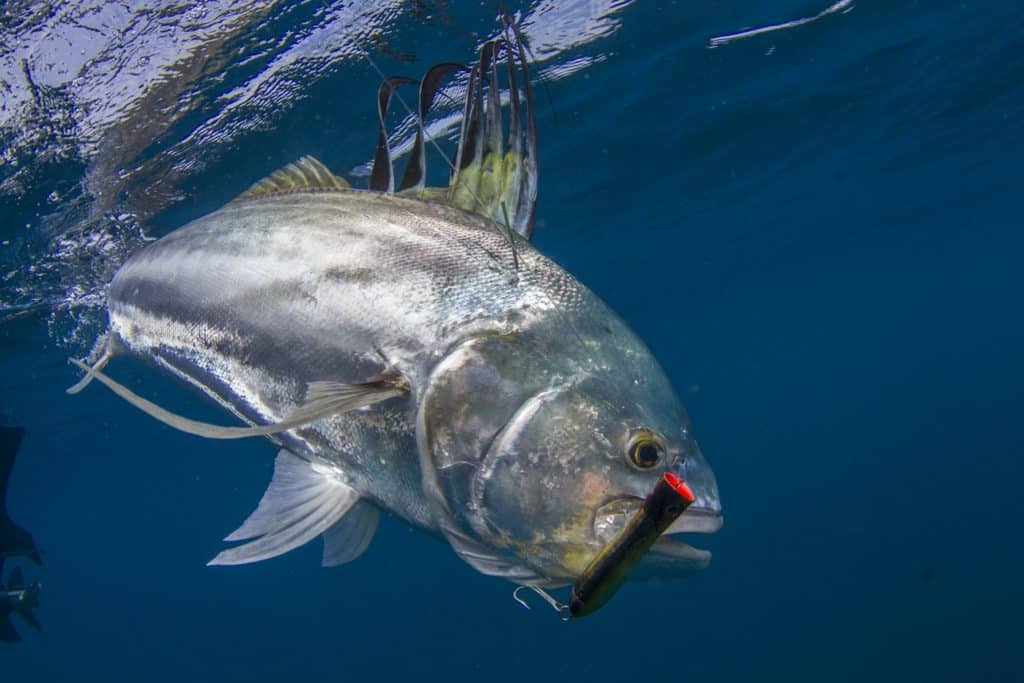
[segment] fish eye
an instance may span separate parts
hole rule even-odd
[[[632,437],[627,448],[627,460],[635,467],[645,470],[653,468],[663,461],[665,454],[665,447],[659,438],[648,430],[638,430]]]

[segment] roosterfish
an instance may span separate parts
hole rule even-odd
[[[236,565],[274,558],[322,536],[325,567],[353,561],[371,544],[382,510],[442,539],[475,570],[541,592],[575,583],[597,557],[618,557],[608,550],[662,480],[685,481],[687,500],[641,544],[630,544],[632,577],[676,578],[708,566],[710,553],[676,539],[676,533],[714,533],[723,521],[715,476],[696,442],[686,410],[650,350],[598,296],[531,245],[538,183],[537,129],[527,53],[519,29],[508,20],[497,37],[484,43],[471,67],[447,62],[430,68],[421,80],[385,78],[377,97],[378,139],[368,190],[356,189],[313,157],[303,157],[257,183],[233,201],[148,245],[123,263],[107,289],[109,326],[86,361],[73,360],[85,373],[70,394],[97,380],[138,408],[174,428],[212,440],[264,436],[279,448],[272,480],[254,512],[225,540],[232,543],[208,564]],[[192,420],[145,399],[106,374],[109,361],[121,357],[139,359],[188,384],[235,416],[240,424],[223,426]],[[462,122],[448,187],[426,186],[426,118],[443,84],[457,73],[466,78]],[[397,180],[384,119],[397,88],[418,83],[418,130],[402,180]]]

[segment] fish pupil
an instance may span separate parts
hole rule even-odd
[[[658,463],[660,459],[660,452],[656,445],[648,443],[640,444],[636,447],[634,457],[637,464],[642,467],[652,467]]]

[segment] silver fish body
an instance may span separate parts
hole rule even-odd
[[[503,17],[503,34],[484,43],[473,67],[446,62],[430,68],[419,82],[419,129],[405,174],[398,183],[384,123],[394,89],[413,80],[402,77],[384,79],[377,96],[379,131],[369,191],[356,191],[314,158],[304,157],[256,183],[238,199],[157,241],[125,262],[108,289],[110,329],[91,366],[74,360],[87,374],[68,392],[77,393],[95,379],[146,413],[178,429],[212,439],[264,435],[280,447],[272,480],[254,512],[226,540],[243,542],[221,552],[210,564],[240,564],[275,557],[322,535],[325,566],[357,558],[373,537],[382,509],[447,540],[458,555],[479,571],[538,589],[572,583],[630,520],[666,472],[685,477],[696,499],[666,532],[714,532],[722,522],[716,480],[693,438],[686,412],[648,349],[598,297],[531,246],[538,178],[535,112],[523,39],[510,17]],[[126,354],[147,360],[197,388],[247,424],[230,428],[191,420],[135,394],[103,371],[112,357]],[[426,187],[426,115],[445,78],[466,72],[462,126],[449,187]],[[711,554],[662,535],[633,567],[633,575],[676,576],[704,567]],[[507,95],[509,117],[505,126],[501,105]]]
[[[363,383],[400,376],[409,393],[268,437],[284,449],[332,474],[364,499],[446,539],[475,568],[525,585],[552,586],[570,583],[667,468],[684,471],[698,498],[679,529],[712,532],[721,522],[715,478],[693,439],[687,414],[649,350],[597,296],[526,242],[487,218],[439,203],[372,192],[340,190],[281,193],[236,201],[172,233],[133,256],[117,274],[109,289],[111,348],[146,359],[191,384],[250,424],[279,422],[301,405],[311,382]],[[659,555],[657,543],[650,565],[660,574],[690,571],[707,563],[707,553],[667,540]],[[664,453],[655,467],[641,470],[624,455],[638,430],[655,434]]]

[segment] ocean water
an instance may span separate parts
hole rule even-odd
[[[364,557],[340,568],[321,569],[318,542],[257,566],[209,568],[204,565],[258,500],[271,474],[274,448],[266,442],[211,442],[178,433],[144,416],[96,385],[74,398],[63,392],[78,376],[65,359],[86,354],[103,324],[103,288],[123,259],[149,241],[223,204],[256,180],[302,154],[313,154],[363,187],[376,133],[374,99],[380,71],[416,76],[435,60],[467,61],[498,26],[493,2],[81,2],[7,2],[0,14],[0,415],[28,430],[9,491],[10,515],[34,534],[46,563],[26,572],[43,583],[40,633],[19,624],[24,642],[0,649],[1,681],[485,681],[1017,680],[1024,665],[1021,622],[1024,339],[1024,225],[1020,210],[1024,144],[1024,34],[1018,6],[1011,2],[853,0],[775,0],[771,2],[539,2],[512,5],[533,50],[539,104],[540,187],[535,244],[604,298],[648,343],[681,393],[720,485],[726,521],[720,533],[696,541],[714,552],[711,567],[689,580],[629,584],[596,616],[565,624],[539,602],[528,612],[511,600],[512,585],[475,573],[446,546],[388,517]],[[187,390],[130,361],[119,361],[115,374],[162,404],[200,419],[223,423],[225,417]],[[453,107],[442,107],[431,128],[448,146],[457,125]],[[398,110],[396,145],[408,140],[411,122]]]

